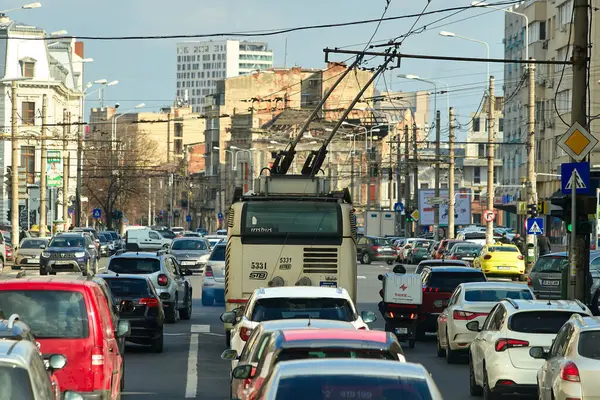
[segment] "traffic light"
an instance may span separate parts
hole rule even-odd
[[[412,210],[411,212],[407,212],[406,215],[406,221],[409,222],[414,222],[414,220],[412,216]]]
[[[572,224],[570,223],[568,223],[566,228],[568,233],[571,233],[572,231]]]
[[[5,179],[4,183],[6,187],[6,191],[9,201],[10,202],[12,198],[12,168],[11,166],[7,166],[7,171],[5,175]],[[10,215],[8,220],[10,221]]]
[[[538,215],[538,205],[536,204],[529,204],[528,207],[528,214],[530,218],[536,218]]]

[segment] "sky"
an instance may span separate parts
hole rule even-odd
[[[380,18],[386,5],[386,0],[307,0],[299,1],[259,0],[252,2],[236,0],[180,0],[169,2],[154,0],[40,0],[42,8],[12,12],[10,18],[23,23],[36,25],[50,32],[65,30],[72,36],[107,36],[200,34],[285,28]],[[122,110],[127,110],[142,102],[146,104],[146,110],[154,110],[173,103],[176,80],[176,43],[183,40],[168,39],[164,40],[117,40],[113,41],[85,40],[85,57],[93,57],[94,63],[86,64],[85,81],[101,79],[119,80],[119,84],[105,90],[105,106],[119,102]],[[444,37],[437,34],[442,30],[489,43],[491,58],[503,58],[504,12],[477,7],[463,12],[436,24],[432,22],[450,13],[423,16],[414,28],[428,25],[423,32],[408,37],[399,49],[408,54],[420,54],[485,58],[485,45],[461,39]],[[400,68],[386,72],[387,87],[394,91],[432,90],[431,84],[398,78],[397,74],[414,74],[422,77],[444,81],[450,88],[450,102],[460,123],[467,124],[471,113],[477,110],[487,83],[485,63],[404,59]],[[250,39],[268,42],[275,55],[275,66],[283,67],[286,58],[288,67],[295,65],[310,68],[322,68],[324,64],[323,48],[346,47],[361,51],[374,32],[377,24],[372,24],[305,31]],[[410,30],[416,18],[382,22],[373,39],[373,43],[383,43]],[[385,17],[419,14],[427,4],[427,0],[391,0]],[[470,5],[471,0],[430,0],[428,11]],[[503,66],[492,62],[490,66],[491,75],[496,77],[496,95],[502,94]],[[442,126],[446,125],[446,95],[438,95],[438,106],[442,111]],[[3,0],[2,8],[18,7],[28,0]],[[99,106],[98,100],[92,96],[86,99],[87,106]],[[349,56],[331,55],[332,60],[341,61]],[[381,78],[377,84],[378,89],[386,90]],[[374,66],[382,59],[375,59],[370,66]],[[437,90],[442,90],[446,85],[440,84]],[[464,133],[458,132],[459,141]]]

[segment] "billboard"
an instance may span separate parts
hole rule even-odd
[[[419,192],[419,225],[434,225],[434,206],[429,203],[429,199],[435,197],[435,189],[421,189]],[[455,192],[455,226],[462,225],[467,225],[471,224],[471,206],[469,193]],[[439,205],[439,226],[448,226],[448,201],[449,191],[445,189],[443,190],[439,190],[439,197],[447,200],[444,203]]]
[[[62,152],[59,150],[47,150],[47,163],[46,167],[47,187],[62,187],[63,172],[62,157]]]

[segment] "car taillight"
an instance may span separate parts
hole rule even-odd
[[[495,350],[498,352],[502,352],[510,348],[514,348],[523,347],[529,346],[529,342],[523,340],[513,339],[500,339],[496,341],[495,346]]]
[[[528,286],[532,286],[532,282],[530,276],[528,276],[527,279],[527,284]]]
[[[162,274],[159,274],[157,278],[158,285],[163,286],[167,286],[169,281],[168,277],[166,275]]]
[[[562,380],[572,382],[580,382],[580,377],[579,373],[578,368],[573,362],[566,362],[561,368],[560,372],[560,376]]]
[[[375,251],[381,251],[380,248],[380,246],[371,246],[372,250]]]
[[[359,327],[358,330],[367,330],[367,328],[363,326],[361,327]]]
[[[210,266],[206,266],[205,269],[205,277],[211,277],[215,276],[213,274],[212,267]]]
[[[484,259],[487,260],[491,259],[491,255],[486,255],[485,254]]]
[[[523,255],[519,255],[516,257],[520,260],[524,260],[524,256]]]
[[[151,308],[158,307],[159,303],[158,299],[154,298],[142,298],[139,300],[139,304],[142,305],[146,305],[146,306]]]
[[[244,389],[249,389],[251,384],[252,384],[252,379],[254,376],[256,371],[256,367],[253,367],[251,373],[250,378],[247,378],[243,381]]]
[[[424,287],[423,290],[423,292],[439,292],[439,288]]]
[[[469,312],[467,311],[456,310],[453,312],[453,316],[454,320],[471,320],[479,316],[484,316],[488,314],[480,313]]]
[[[242,327],[240,330],[240,337],[243,341],[247,341],[253,330],[245,327]]]
[[[95,347],[92,349],[91,362],[92,368],[95,367],[104,365],[104,358],[103,349],[100,347]]]

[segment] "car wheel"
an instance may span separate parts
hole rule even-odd
[[[444,357],[445,355],[445,351],[441,346],[439,335],[440,334],[436,335],[436,340],[437,356],[440,357]]]
[[[164,336],[162,331],[161,331],[159,336],[151,341],[151,348],[153,352],[157,353],[161,353],[163,352],[164,344]]]
[[[175,300],[172,304],[171,307],[167,308],[166,317],[167,322],[171,323],[175,323],[177,321],[178,317],[178,310],[177,306],[178,302],[178,297],[176,294]]]
[[[203,292],[202,297],[202,305],[205,306],[212,306],[214,303],[214,298],[208,295],[205,295]]]
[[[527,278],[525,274],[521,274],[519,277],[519,281],[523,282],[527,280]]]
[[[450,346],[448,333],[446,330],[446,340],[447,344],[445,352],[445,356],[447,364],[455,364],[457,361],[458,356],[457,352],[452,350]]]
[[[471,357],[469,357],[469,387],[470,395],[473,396],[478,396],[476,397],[482,396],[483,392],[482,387],[476,384],[473,367],[471,360]]]
[[[365,264],[371,264],[371,257],[369,253],[364,253],[362,256],[362,263]]]
[[[179,310],[180,315],[181,319],[185,320],[189,320],[191,318],[192,312],[192,293],[190,289],[186,297],[187,298],[185,307]]]

